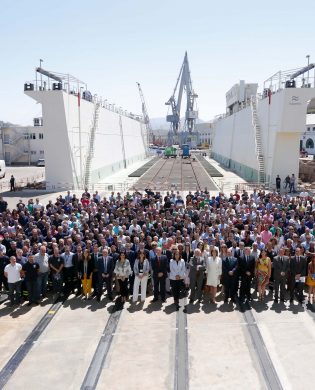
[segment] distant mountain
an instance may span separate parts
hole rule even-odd
[[[170,126],[170,123],[167,122],[165,117],[161,117],[159,118],[150,118],[151,125],[153,130],[169,130]],[[197,119],[196,123],[204,123],[205,121],[201,119]],[[181,122],[183,123],[184,119],[185,118],[181,118]]]

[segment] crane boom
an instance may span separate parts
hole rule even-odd
[[[189,133],[195,132],[194,131],[196,119],[198,118],[198,112],[195,108],[195,100],[198,96],[193,90],[190,72],[187,52],[186,52],[174,90],[173,94],[170,98],[165,104],[171,106],[172,114],[166,116],[166,120],[171,123],[171,128],[174,134],[178,133],[180,122],[180,114],[181,106],[183,95],[184,89],[186,92],[186,96],[187,100],[186,103],[185,122],[185,126]],[[175,97],[178,86],[179,86],[177,101]]]
[[[137,82],[137,84],[139,91],[141,101],[142,105],[142,110],[145,126],[146,124],[147,134],[149,139],[149,143],[153,143],[154,141],[153,131],[147,109],[144,96],[142,90],[141,86],[139,82]]]

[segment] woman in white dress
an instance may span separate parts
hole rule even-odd
[[[217,287],[220,282],[220,278],[222,273],[222,261],[220,257],[218,255],[218,251],[216,247],[214,247],[211,251],[210,257],[207,258],[206,264],[206,268],[207,276],[206,285],[209,286],[210,294],[210,301],[215,304],[215,298],[217,291]]]

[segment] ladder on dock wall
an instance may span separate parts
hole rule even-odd
[[[90,183],[91,171],[91,166],[92,160],[94,156],[95,138],[95,136],[98,126],[99,116],[100,104],[101,103],[97,102],[95,104],[92,126],[90,133],[88,147],[88,151],[86,159],[84,174],[84,188],[89,187]]]
[[[258,183],[263,184],[265,184],[266,179],[265,166],[265,162],[264,158],[262,142],[261,133],[261,128],[259,122],[257,111],[257,103],[256,96],[252,95],[251,98],[252,121],[252,122],[254,130],[255,140],[256,155],[258,162]]]

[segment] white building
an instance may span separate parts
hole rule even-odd
[[[44,151],[44,135],[41,118],[34,118],[34,126],[26,126],[6,125],[0,128],[0,136],[1,140],[0,147],[0,158],[5,160],[7,165],[31,165],[36,164],[39,159],[44,159],[45,154]]]
[[[306,126],[305,131],[302,135],[301,137],[300,144],[301,149],[303,149],[309,154],[315,155],[315,114],[308,114],[306,117]]]
[[[208,122],[203,122],[205,123],[199,123],[195,125],[195,131],[199,133],[199,143],[202,144],[206,144],[210,145],[211,135],[212,123]]]

